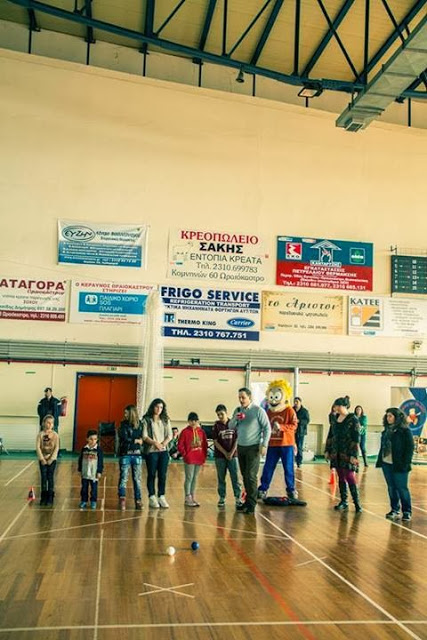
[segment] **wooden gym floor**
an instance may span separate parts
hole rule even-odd
[[[230,486],[227,507],[221,511],[217,508],[215,465],[208,463],[201,472],[197,495],[201,508],[183,508],[183,466],[179,463],[170,464],[167,495],[171,509],[149,511],[145,494],[143,512],[134,511],[131,497],[125,513],[117,511],[117,462],[109,459],[100,486],[99,508],[96,512],[78,510],[80,481],[75,461],[61,460],[56,473],[56,502],[53,510],[25,503],[29,486],[34,484],[39,498],[37,461],[0,458],[0,640],[77,640],[196,639],[233,640],[342,639],[386,639],[427,638],[427,585],[425,560],[427,556],[427,467],[415,467],[411,475],[414,519],[409,524],[391,523],[383,517],[389,509],[382,473],[371,465],[360,481],[364,514],[355,515],[352,504],[346,513],[333,512],[334,488],[330,486],[328,465],[305,465],[297,472],[299,495],[309,503],[307,507],[272,508],[260,507],[255,517],[235,513]],[[278,466],[270,495],[283,493],[282,468]],[[165,549],[172,544],[177,550],[175,557],[166,556]],[[201,549],[193,553],[190,548],[192,540],[198,540]]]

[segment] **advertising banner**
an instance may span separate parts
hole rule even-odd
[[[345,333],[345,318],[344,301],[342,296],[324,296],[315,293],[309,294],[293,294],[276,291],[262,291],[262,330],[271,331],[302,333],[333,334],[340,335]]]
[[[224,340],[255,341],[259,340],[260,311],[260,292],[254,291],[162,286],[160,292],[165,309],[164,324],[164,336],[184,338],[194,338]]]
[[[78,281],[72,283],[69,322],[74,323],[104,323],[127,324],[140,324],[145,313],[147,298],[153,288],[152,286],[135,283],[122,283]]]
[[[148,227],[143,225],[121,224],[106,224],[66,220],[58,220],[58,264],[79,264],[101,266],[134,267],[146,267],[146,246],[148,231]]]
[[[392,406],[399,407],[405,414],[414,437],[415,449],[414,460],[420,462],[427,462],[427,388],[423,387],[392,387],[391,394]]]
[[[51,280],[24,278],[20,276],[15,278],[7,277],[0,277],[0,319],[47,321],[66,322],[66,280]]]
[[[354,291],[371,291],[373,287],[373,244],[356,241],[349,241],[283,236],[279,236],[277,240],[277,257],[276,284],[292,287],[321,288]]]
[[[348,316],[348,329],[349,335],[355,335],[370,336],[377,335],[389,337],[410,337],[415,338],[425,336],[427,332],[427,300],[418,300],[414,298],[396,298],[376,296],[368,297],[350,296],[348,300],[349,309]]]
[[[170,231],[169,238],[168,277],[205,280],[208,286],[221,286],[227,283],[263,284],[268,282],[270,263],[269,252],[264,240],[257,235],[250,232],[242,233],[233,233],[211,230],[178,229]]]

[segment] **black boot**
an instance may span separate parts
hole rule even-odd
[[[347,495],[347,486],[345,482],[339,482],[339,486],[341,501],[333,508],[338,511],[345,510],[348,508]]]
[[[362,453],[362,455],[364,463],[365,468],[369,467],[368,466],[367,460],[366,453]]]
[[[53,492],[55,491],[48,491],[47,494],[47,498],[46,505],[49,506],[53,506],[55,493]]]
[[[46,506],[47,504],[47,491],[41,491],[40,506]]]
[[[355,485],[349,485],[350,491],[355,507],[356,513],[360,513],[363,511],[362,507],[360,503],[358,487],[354,484]]]

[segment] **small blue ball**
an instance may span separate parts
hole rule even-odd
[[[191,549],[194,551],[198,550],[200,545],[199,544],[197,541],[193,541],[191,544]]]

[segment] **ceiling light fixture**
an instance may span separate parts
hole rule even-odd
[[[308,98],[312,98],[320,96],[322,94],[323,90],[321,83],[317,82],[304,82],[302,89],[298,93],[298,97]]]
[[[236,82],[240,83],[244,83],[245,82],[244,73],[242,69],[243,68],[241,68],[236,78]]]

